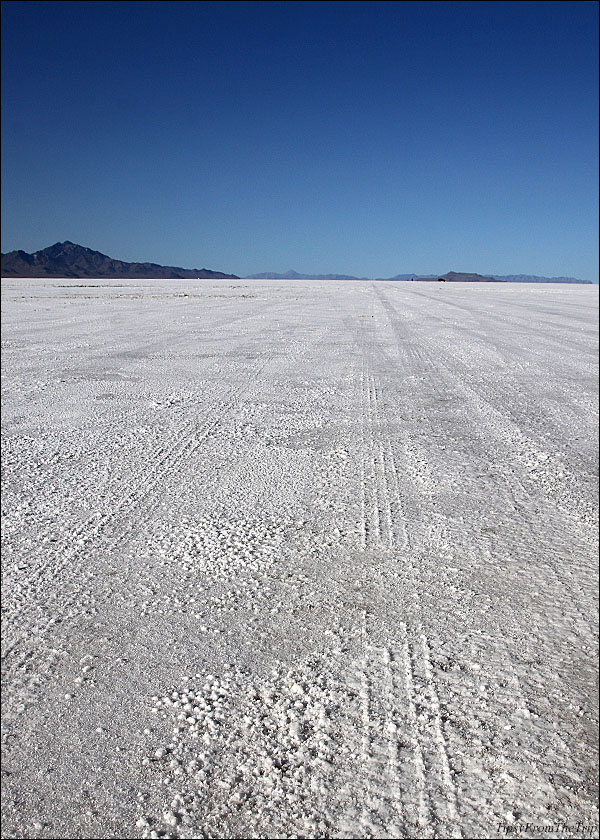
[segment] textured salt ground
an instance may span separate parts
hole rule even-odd
[[[3,837],[501,837],[597,837],[597,289],[259,281],[132,281],[115,290],[99,282],[83,289],[67,281],[3,280]]]

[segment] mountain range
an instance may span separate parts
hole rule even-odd
[[[122,278],[137,279],[194,279],[198,278],[227,279],[238,279],[236,275],[204,269],[187,269],[150,263],[126,262],[114,259],[100,252],[66,241],[30,254],[21,250],[1,254],[1,277],[38,277],[118,279]]]
[[[30,254],[21,250],[1,254],[1,276],[19,278],[34,277],[116,279],[240,279],[237,275],[224,273],[207,269],[188,269],[151,263],[126,262],[114,259],[97,251],[66,241]],[[248,279],[287,279],[334,280],[419,281],[434,281],[440,279],[450,282],[510,282],[533,283],[590,283],[571,277],[545,277],[530,275],[486,275],[452,271],[439,275],[400,274],[385,278],[372,278],[338,274],[302,274],[292,270],[285,273],[265,272],[248,276]]]
[[[384,282],[399,281],[434,281],[440,279],[450,282],[510,282],[533,283],[552,283],[589,284],[590,281],[586,281],[571,277],[547,277],[532,275],[483,275],[472,273],[450,271],[445,274],[428,275],[410,274],[399,274],[392,277],[382,278],[373,278],[334,274],[319,274],[315,275],[303,274],[291,270],[285,273],[266,272],[258,274],[248,275],[248,279],[297,279],[320,280],[346,280],[350,281],[365,280],[372,280]]]

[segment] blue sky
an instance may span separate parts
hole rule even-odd
[[[598,281],[598,4],[594,2],[254,2],[14,2],[2,2],[2,250],[38,250],[65,238],[119,258],[227,271],[242,275],[268,270],[384,276],[405,272],[467,271],[571,276]]]

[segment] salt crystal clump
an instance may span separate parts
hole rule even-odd
[[[171,810],[166,810],[168,811],[164,811],[162,816],[163,820],[167,825],[176,826],[180,821],[180,815]]]

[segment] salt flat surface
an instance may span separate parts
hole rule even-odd
[[[3,483],[3,837],[597,837],[597,312],[598,287],[265,281],[78,281],[3,280],[2,445]]]

